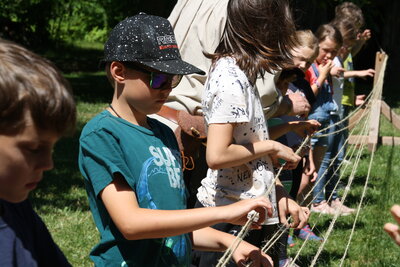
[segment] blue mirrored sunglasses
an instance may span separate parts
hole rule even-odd
[[[132,63],[124,62],[124,64],[127,68],[142,72],[150,75],[150,87],[153,89],[166,89],[165,86],[170,84],[172,89],[173,88],[174,88],[179,84],[181,80],[183,75],[177,75],[162,73],[153,72],[146,69],[142,68],[136,64]]]

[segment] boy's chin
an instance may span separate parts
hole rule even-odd
[[[25,201],[28,197],[29,192],[25,194],[15,195],[1,196],[0,199],[4,200],[8,202],[16,204],[17,203],[19,203]]]

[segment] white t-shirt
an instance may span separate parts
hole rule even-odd
[[[202,102],[202,106],[207,125],[215,123],[236,123],[233,135],[236,144],[246,144],[269,139],[268,129],[266,123],[258,91],[250,83],[245,74],[236,64],[236,60],[230,57],[226,57],[218,60],[211,71],[205,86],[205,90]],[[265,195],[268,190],[270,190],[269,197],[274,209],[273,217],[266,220],[265,224],[271,224],[278,223],[275,187],[273,183],[274,175],[272,162],[269,156],[264,156],[239,166],[216,170],[208,169],[207,175],[202,181],[201,186],[198,190],[197,199],[205,206],[218,206],[230,204],[242,199],[247,199],[254,198]]]
[[[342,102],[344,83],[344,78],[342,77],[332,77],[333,83],[333,93],[334,91],[333,98],[334,102],[337,104],[338,108],[338,114],[342,114]],[[335,57],[333,62],[334,62],[335,67],[338,67],[343,68],[343,66],[341,62],[338,57]]]

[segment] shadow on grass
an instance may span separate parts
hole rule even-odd
[[[319,256],[317,260],[317,266],[329,266],[329,265],[332,261],[332,259],[340,259],[343,255],[342,253],[336,252],[329,252],[325,250],[323,250]],[[303,255],[299,255],[299,256],[296,262],[297,263],[301,266],[310,266],[314,257],[314,255],[304,254]]]
[[[108,102],[111,100],[113,92],[112,88],[107,79],[104,72],[98,72],[96,73],[83,73],[66,75],[66,76],[72,87],[75,98],[77,102],[81,101],[91,103]]]
[[[334,231],[337,230],[348,230],[352,229],[354,221],[354,215],[350,215],[348,216],[343,216],[338,218],[335,223],[334,227]],[[317,219],[312,219],[313,222],[318,221],[316,227],[317,228],[319,232],[323,232],[328,229],[331,223],[333,218],[331,217],[327,218],[323,217],[316,220]],[[366,227],[365,223],[359,220],[356,223],[356,225],[357,229],[364,228]]]

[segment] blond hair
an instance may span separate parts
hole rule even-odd
[[[295,32],[297,33],[295,34],[297,45],[300,47],[307,47],[313,50],[314,50],[315,54],[318,54],[318,50],[319,46],[318,44],[318,40],[312,32],[311,30],[300,30]]]

